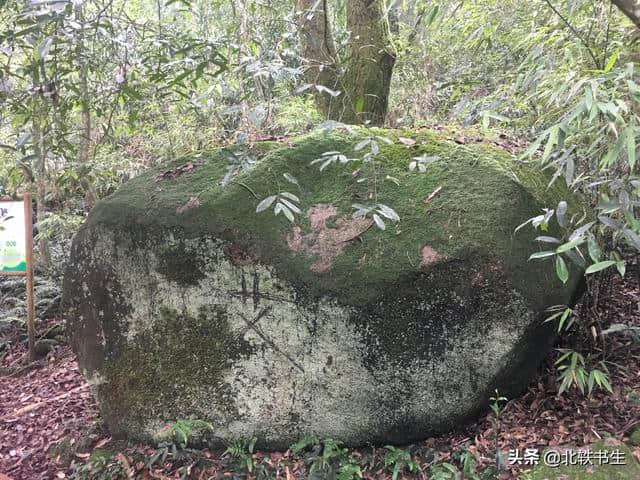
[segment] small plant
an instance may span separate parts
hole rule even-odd
[[[439,160],[439,156],[429,156],[424,155],[417,157],[413,157],[413,160],[409,164],[409,170],[413,172],[416,171],[419,173],[425,173],[427,169],[427,166]]]
[[[241,150],[236,152],[229,150],[227,152],[227,158],[229,162],[229,166],[227,168],[227,172],[220,182],[221,187],[226,187],[231,182],[232,178],[242,172],[247,172],[253,167],[257,160],[256,157]]]
[[[354,160],[346,157],[342,152],[336,151],[330,151],[322,153],[321,157],[316,159],[311,162],[311,165],[321,163],[320,167],[320,171],[321,171],[335,163],[339,163],[344,165]]]
[[[401,472],[406,470],[413,473],[421,470],[419,464],[413,460],[409,451],[388,445],[384,447],[388,450],[384,457],[384,465],[392,474],[392,480],[396,480]]]
[[[35,241],[39,241],[43,239],[51,239],[58,236],[70,238],[78,229],[84,220],[84,217],[79,215],[65,214],[49,213],[45,218],[36,224],[38,231],[37,235],[34,238]]]
[[[255,466],[254,455],[254,448],[257,441],[257,437],[253,437],[247,440],[236,440],[229,443],[223,455],[230,455],[238,469],[245,469],[250,473],[252,473]]]
[[[563,331],[568,331],[576,322],[574,315],[574,313],[572,309],[563,305],[559,305],[551,307],[546,311],[553,314],[546,318],[544,323],[551,322],[555,320],[558,320],[557,332],[560,333]]]
[[[146,467],[150,468],[158,462],[162,464],[169,458],[176,460],[180,459],[184,453],[191,451],[187,448],[194,438],[200,436],[206,431],[213,431],[214,427],[211,423],[198,419],[186,419],[169,423],[155,433],[155,437],[158,442],[158,446],[154,453],[148,457]]]
[[[352,207],[357,210],[352,215],[353,219],[368,217],[370,214],[375,224],[380,230],[386,230],[386,225],[382,218],[383,217],[394,222],[400,221],[400,217],[392,208],[382,204],[377,204],[372,206],[368,206],[360,204],[353,204]]]
[[[73,478],[80,480],[111,480],[115,478],[126,478],[126,473],[123,465],[110,451],[100,448],[93,452],[86,462],[82,463],[76,463],[73,468]]]
[[[480,474],[477,470],[477,455],[465,448],[454,454],[454,457],[458,462],[461,467],[463,476],[461,477],[467,480],[487,480],[497,478],[497,472],[494,466],[489,466]]]
[[[573,350],[566,350],[559,350],[562,354],[555,363],[560,373],[558,380],[560,384],[558,394],[562,394],[572,386],[576,387],[581,393],[590,395],[595,387],[613,393],[610,381],[609,373],[604,361],[597,362],[601,369],[595,368],[588,370],[587,363],[583,355]]]
[[[446,462],[442,462],[431,466],[430,471],[429,480],[458,480],[462,478],[462,475],[459,469],[454,465],[450,463]]]
[[[276,195],[272,195],[265,198],[257,205],[256,212],[259,213],[268,209],[274,204],[274,214],[277,216],[282,212],[289,221],[293,223],[295,214],[299,214],[302,212],[295,203],[299,203],[300,199],[294,194],[287,192],[280,192]]]
[[[499,442],[501,426],[501,422],[500,418],[505,408],[508,401],[506,397],[500,395],[498,390],[496,388],[494,396],[490,397],[490,408],[493,414],[492,422],[494,426],[495,438],[494,437],[495,459],[495,466],[498,471],[502,468],[504,461],[502,453],[499,447]]]
[[[292,453],[297,454],[305,450],[310,450],[305,457],[305,462],[310,465],[308,480],[351,480],[363,478],[361,468],[357,461],[351,456],[348,449],[343,447],[341,442],[330,439],[326,439],[320,442],[318,438],[311,435],[307,435],[300,441],[291,446]]]
[[[602,214],[598,216],[599,225],[594,221],[583,224],[572,230],[573,226],[582,223],[584,216],[579,219],[567,217],[568,207],[567,202],[561,200],[555,209],[544,209],[545,213],[529,219],[516,228],[515,233],[530,223],[534,228],[546,233],[549,229],[549,224],[554,215],[558,224],[565,233],[561,238],[545,235],[536,237],[535,241],[547,245],[552,245],[549,249],[536,252],[530,256],[528,260],[541,259],[554,259],[555,268],[557,277],[565,284],[568,280],[570,275],[567,260],[574,264],[587,275],[593,274],[614,266],[621,276],[625,275],[626,266],[625,262],[618,251],[609,251],[608,258],[603,257],[603,253],[593,231],[597,225],[601,229],[605,227],[618,228],[622,233],[623,237],[635,247],[640,249],[640,237],[631,229],[621,229],[617,222],[603,214],[611,213],[607,208],[608,200],[601,200],[598,208]],[[634,218],[628,218],[628,222],[635,228],[640,230],[640,224]],[[592,264],[588,266],[587,254]]]
[[[204,430],[214,431],[213,425],[206,421],[198,419],[187,419],[185,420],[179,420],[167,424],[155,434],[156,438],[161,441],[170,442],[183,449],[186,448],[189,443],[193,438],[194,434],[200,434]]]

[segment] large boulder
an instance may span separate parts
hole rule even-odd
[[[306,434],[335,438],[351,444],[409,441],[452,428],[482,412],[495,388],[511,396],[526,385],[553,341],[553,325],[543,323],[547,306],[569,303],[580,275],[574,273],[563,286],[546,263],[527,261],[534,247],[532,231],[513,233],[516,226],[548,206],[571,196],[558,182],[547,190],[548,178],[533,169],[516,163],[508,153],[488,144],[462,145],[445,139],[443,132],[346,131],[338,129],[276,143],[260,143],[186,158],[137,177],[96,206],[74,240],[64,288],[66,319],[79,364],[92,386],[106,424],[113,433],[147,441],[167,421],[197,417],[214,423],[216,441],[256,436],[263,447],[282,448]],[[338,151],[353,159],[377,148],[357,143],[371,133],[393,139],[392,146],[377,138],[380,153],[363,164],[335,162],[319,172],[320,163],[310,164],[328,151]],[[256,214],[260,200],[284,190],[297,195],[301,212],[292,222],[268,209]],[[368,218],[352,218],[353,204],[386,204],[400,214],[400,223],[387,220],[383,231]],[[408,169],[413,157],[420,157],[426,171]]]

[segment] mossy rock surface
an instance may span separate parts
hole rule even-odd
[[[233,151],[226,149],[182,160],[132,179],[117,192],[97,205],[74,240],[63,293],[68,327],[81,369],[89,379],[111,432],[148,440],[168,419],[199,418],[214,423],[216,440],[257,436],[261,447],[284,447],[308,433],[340,439],[349,444],[407,442],[456,426],[483,411],[494,388],[512,396],[525,386],[553,341],[553,325],[543,323],[547,306],[570,303],[580,276],[575,270],[566,286],[561,284],[548,264],[526,261],[535,248],[532,231],[513,234],[518,224],[565,199],[574,211],[582,209],[558,181],[548,190],[549,177],[514,161],[507,152],[485,145],[459,145],[432,131],[336,130],[318,132],[283,143],[264,143]],[[371,133],[391,139],[392,146],[377,138],[381,151],[371,163],[328,166],[323,172],[310,163],[329,151],[341,151],[349,158],[361,157],[370,147],[354,152],[354,145]],[[402,219],[381,231],[368,219],[352,219],[352,203],[389,205]],[[271,210],[255,213],[261,199],[282,191],[297,195],[301,212],[292,223]],[[411,172],[408,167],[413,157],[427,158],[426,173]],[[230,163],[254,161],[251,168],[229,178]],[[296,178],[298,185],[286,181],[284,173]]]
[[[603,441],[588,447],[565,449],[553,449],[559,453],[559,457],[554,456],[553,464],[562,458],[561,465],[555,466],[546,465],[542,462],[523,478],[528,480],[640,480],[640,465],[634,456],[632,450],[626,445],[606,446]],[[573,452],[568,456],[566,452]]]

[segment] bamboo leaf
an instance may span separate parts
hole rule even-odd
[[[273,203],[276,199],[276,195],[271,195],[262,200],[257,206],[256,209],[256,213],[259,213],[269,208]]]
[[[616,263],[615,261],[611,261],[607,260],[609,261],[604,261],[596,263],[592,265],[586,269],[585,274],[590,274],[598,272],[607,268],[615,264]]]
[[[569,276],[569,272],[566,264],[562,256],[558,255],[556,258],[556,272],[559,279],[565,284],[568,280]]]

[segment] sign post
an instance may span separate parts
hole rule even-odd
[[[26,284],[27,316],[28,345],[29,349],[29,361],[35,361],[35,319],[34,294],[33,245],[32,208],[31,194],[25,193],[22,201],[8,200],[0,200],[0,275],[25,276]]]

